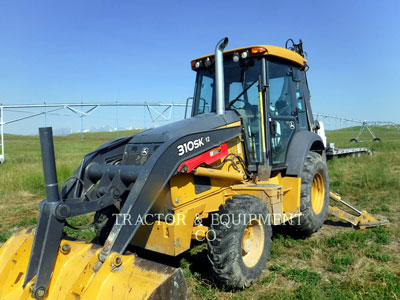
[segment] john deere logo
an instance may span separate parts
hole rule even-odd
[[[143,148],[141,152],[142,157],[143,156],[147,156],[149,151],[149,148],[145,147],[147,148]]]

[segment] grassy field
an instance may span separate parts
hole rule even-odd
[[[36,223],[38,215],[38,204],[45,197],[40,148],[39,137],[35,136],[5,135],[5,144],[6,162],[0,166],[0,242],[4,241],[13,232],[19,227]],[[74,134],[64,137],[55,137],[54,139],[57,167],[58,179],[60,183],[65,179],[72,175],[79,164],[84,154],[94,150],[99,146],[116,137],[115,133],[86,133],[84,141],[81,141],[81,134]],[[138,131],[122,131],[119,136],[127,136],[135,134]]]
[[[275,234],[271,251],[271,257],[263,274],[256,284],[250,288],[242,291],[228,291],[214,283],[210,275],[205,245],[197,245],[189,252],[179,257],[177,261],[184,271],[192,299],[400,299],[400,293],[400,167],[400,142],[392,139],[376,143],[363,143],[358,146],[371,148],[375,154],[358,158],[336,159],[328,163],[331,182],[331,189],[341,194],[343,198],[360,208],[365,209],[372,213],[386,216],[391,222],[391,226],[372,229],[365,231],[357,230],[329,216],[322,230],[305,240],[279,234]],[[4,241],[20,228],[36,224],[38,215],[37,205],[44,196],[44,191],[38,137],[6,135],[6,163],[0,166],[0,242]],[[59,182],[71,175],[83,155],[116,136],[111,133],[86,134],[85,141],[81,142],[79,135],[55,138],[55,145]],[[335,142],[337,146],[346,147],[355,146],[348,143],[349,139],[354,136],[350,130],[339,130],[326,133],[330,142]],[[120,136],[132,134],[132,132],[123,132]],[[90,238],[90,232],[81,237]]]

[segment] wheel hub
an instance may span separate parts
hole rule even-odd
[[[244,263],[247,267],[252,267],[257,264],[263,252],[264,244],[264,228],[261,222],[255,219],[250,221],[247,225],[243,233],[241,246],[242,254],[242,259]]]
[[[324,202],[325,194],[324,178],[320,172],[319,172],[317,173],[316,173],[313,179],[311,190],[311,198],[312,208],[315,214],[319,214],[322,210]]]

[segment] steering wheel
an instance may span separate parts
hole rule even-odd
[[[228,104],[227,109],[231,108],[238,109],[245,108],[246,104],[246,101],[243,99],[239,98],[229,103],[229,106]],[[243,107],[237,107],[233,105],[237,102],[243,102]]]

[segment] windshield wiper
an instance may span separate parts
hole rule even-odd
[[[235,102],[239,100],[239,99],[243,94],[247,92],[247,90],[251,88],[258,80],[257,78],[254,82],[253,82],[240,93],[234,100],[230,102],[227,108],[231,108],[231,107]]]

